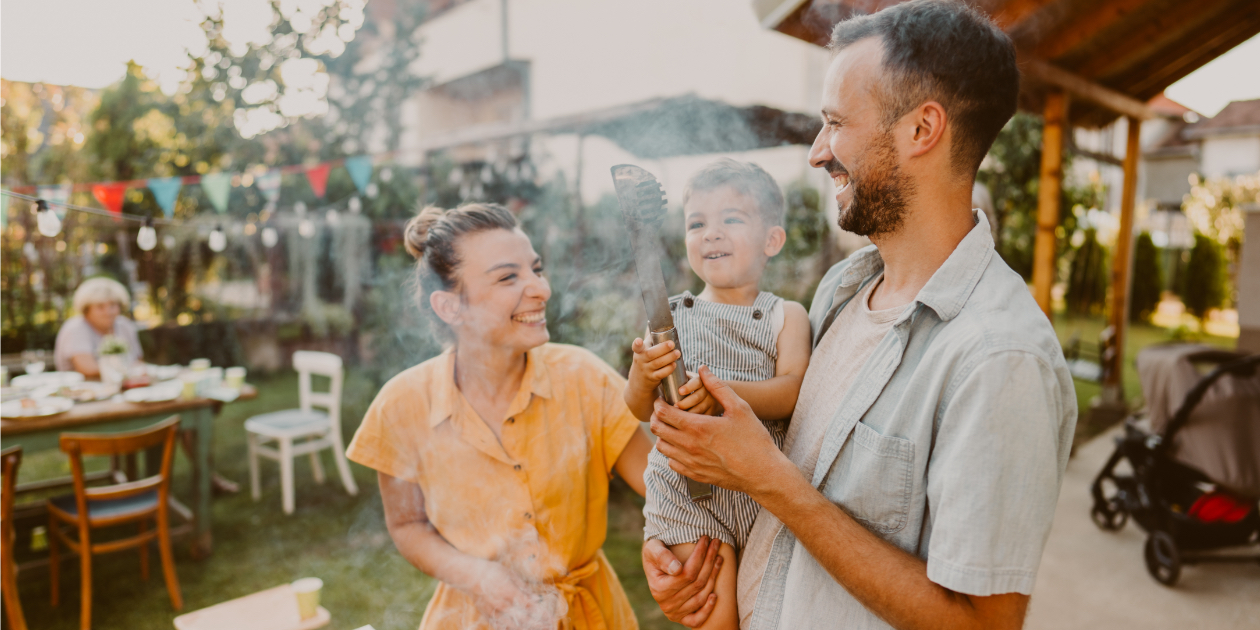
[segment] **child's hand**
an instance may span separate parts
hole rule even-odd
[[[703,385],[697,373],[688,371],[689,381],[679,388],[682,398],[676,406],[680,409],[694,413],[709,415],[719,415],[723,412],[721,406]]]
[[[629,378],[630,382],[644,391],[654,390],[658,384],[675,370],[675,362],[681,357],[681,352],[675,348],[675,342],[667,341],[647,348],[643,339],[637,337],[632,344],[633,358]]]

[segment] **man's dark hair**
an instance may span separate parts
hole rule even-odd
[[[910,111],[926,102],[934,100],[942,105],[953,124],[951,159],[956,169],[973,176],[998,133],[1015,112],[1019,88],[1019,74],[1014,46],[1008,36],[985,16],[962,2],[947,0],[913,0],[868,15],[840,22],[835,26],[828,48],[834,53],[861,40],[877,36],[882,42],[885,77],[875,88],[884,112],[883,123],[888,128]]]

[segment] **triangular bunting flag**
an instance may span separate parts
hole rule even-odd
[[[281,173],[277,170],[271,170],[255,179],[256,186],[268,202],[274,204],[279,198],[281,183]]]
[[[217,212],[222,213],[226,211],[231,190],[232,173],[212,173],[201,176],[201,187]]]
[[[356,187],[361,193],[365,191],[371,180],[372,172],[373,168],[371,155],[361,155],[345,159],[344,165]]]
[[[106,208],[111,213],[115,215],[115,220],[120,222],[124,198],[127,186],[125,183],[107,183],[105,184],[94,184],[92,187],[92,193],[96,200]]]
[[[69,184],[61,185],[46,185],[37,187],[37,196],[49,202],[50,207],[60,219],[64,219],[66,214],[65,204],[69,202],[73,186]]]
[[[326,163],[309,168],[305,171],[308,181],[312,189],[315,193],[316,197],[321,198],[325,196],[327,180],[331,169],[330,165]]]
[[[147,180],[147,184],[167,218],[172,218],[179,192],[182,186],[182,177],[176,176],[165,178],[152,178]]]

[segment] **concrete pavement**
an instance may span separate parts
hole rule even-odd
[[[1088,516],[1092,503],[1088,487],[1112,451],[1117,428],[1082,446],[1069,463],[1050,536],[1044,553],[1025,628],[1029,630],[1071,630],[1091,628],[1156,630],[1229,629],[1260,628],[1260,563],[1203,564],[1184,567],[1178,584],[1172,589],[1160,585],[1147,574],[1143,558],[1144,533],[1132,521],[1119,532],[1101,532]]]

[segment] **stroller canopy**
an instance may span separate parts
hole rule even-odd
[[[1250,375],[1226,374],[1213,383],[1190,413],[1188,420],[1174,435],[1168,435],[1169,426],[1190,391],[1206,374],[1196,369],[1196,363],[1222,363],[1222,353],[1219,349],[1197,344],[1172,344],[1149,347],[1139,352],[1136,362],[1138,374],[1145,397],[1152,431],[1169,440],[1169,455],[1177,461],[1200,471],[1225,488],[1250,497],[1260,497],[1260,369]]]

